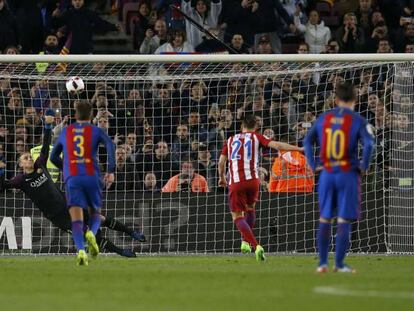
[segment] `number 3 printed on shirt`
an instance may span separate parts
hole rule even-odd
[[[77,135],[73,137],[73,141],[75,145],[73,152],[76,157],[83,157],[84,155],[84,137],[80,135]]]

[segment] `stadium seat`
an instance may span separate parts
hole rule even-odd
[[[319,12],[320,16],[328,16],[332,14],[332,12],[331,5],[329,3],[325,2],[317,2],[316,6],[316,10]]]

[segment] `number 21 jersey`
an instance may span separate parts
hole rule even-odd
[[[259,178],[258,170],[261,147],[267,147],[271,141],[260,134],[253,132],[247,132],[243,133],[237,134],[228,139],[224,145],[221,154],[227,156],[229,165],[229,184],[232,184]]]

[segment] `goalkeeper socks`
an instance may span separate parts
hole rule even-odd
[[[243,240],[247,242],[255,249],[258,244],[250,227],[244,218],[245,217],[239,217],[234,220],[234,222],[242,236]]]
[[[247,223],[250,227],[253,230],[255,223],[256,218],[255,215],[255,211],[253,210],[254,211],[249,211],[245,212],[245,219]]]
[[[72,224],[72,236],[75,244],[78,251],[80,250],[84,250],[85,249],[84,244],[84,224],[82,220],[78,220],[80,221],[73,221]]]
[[[120,255],[122,255],[123,249],[120,248],[115,245],[109,240],[105,238],[99,238],[99,242],[97,241],[101,250],[105,250],[112,253],[116,253]]]
[[[93,233],[96,236],[98,230],[99,230],[101,223],[101,217],[100,213],[95,213],[91,215],[90,214],[89,224],[89,228]]]
[[[104,222],[102,222],[102,226],[107,227],[111,229],[116,231],[123,232],[129,235],[132,235],[134,231],[130,228],[128,227],[124,224],[120,222],[113,218],[106,217]]]
[[[347,252],[349,245],[350,236],[351,224],[349,223],[338,223],[337,228],[336,244],[335,265],[337,268],[341,268],[345,265],[344,264],[343,262]]]
[[[319,227],[318,235],[317,237],[319,256],[320,260],[319,265],[327,265],[328,263],[328,258],[329,248],[331,237],[331,225],[330,223],[326,223],[320,222]]]

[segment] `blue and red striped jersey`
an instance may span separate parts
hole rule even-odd
[[[100,171],[97,156],[98,147],[102,143],[106,145],[108,157],[108,172],[112,174],[115,170],[115,149],[114,144],[107,134],[99,128],[89,123],[75,123],[63,129],[63,130],[55,144],[50,159],[55,165],[63,170],[65,182],[69,176],[80,176],[85,175],[94,176],[100,176]],[[63,162],[59,157],[63,151]]]
[[[328,171],[335,173],[361,169],[365,171],[368,169],[371,155],[373,148],[373,132],[372,128],[364,118],[357,113],[350,109],[345,107],[336,107],[320,116],[308,133],[304,141],[305,149],[305,153],[309,163],[314,170],[316,166],[314,158],[313,145],[315,141],[319,147],[319,159],[324,168]],[[362,161],[360,162],[358,155],[358,147],[360,140],[363,144]]]

